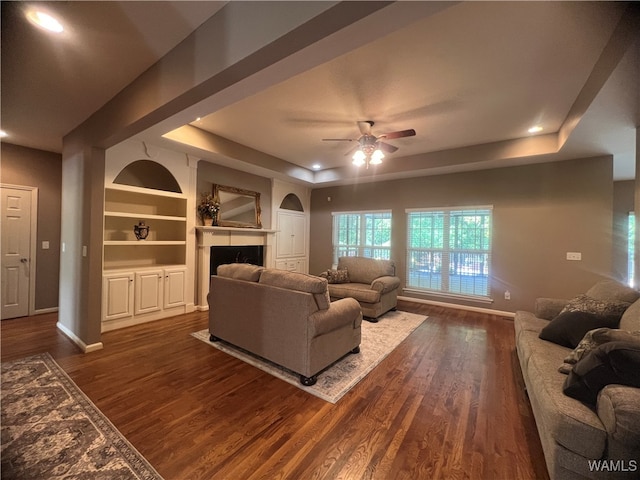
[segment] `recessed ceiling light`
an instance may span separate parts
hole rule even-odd
[[[318,170],[322,168],[323,167],[319,164],[313,164],[312,167],[314,170]]]
[[[544,129],[539,125],[535,125],[528,129],[528,132],[531,133],[537,133],[542,131]]]
[[[64,31],[62,24],[56,19],[50,15],[44,12],[37,10],[29,10],[26,15],[29,20],[34,24],[39,27],[52,32],[56,33],[60,33]]]

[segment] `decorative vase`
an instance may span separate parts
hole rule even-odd
[[[213,224],[213,218],[205,217],[204,219],[203,217],[203,222],[204,226],[212,226]]]
[[[140,224],[134,225],[134,231],[135,235],[138,240],[145,240],[147,237],[149,233],[150,227],[147,225],[145,225],[145,222],[141,221],[138,223]]]

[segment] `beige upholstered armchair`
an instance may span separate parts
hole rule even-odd
[[[374,322],[383,314],[390,310],[395,310],[397,303],[397,291],[400,285],[400,280],[395,274],[395,263],[390,260],[375,259],[364,257],[340,257],[337,266],[337,270],[328,270],[320,275],[326,277],[329,283],[329,293],[332,300],[351,297],[358,301],[361,307],[364,318]]]

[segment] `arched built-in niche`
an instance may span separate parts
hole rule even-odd
[[[282,201],[280,205],[280,209],[291,210],[293,211],[304,212],[304,209],[300,200],[298,196],[292,193],[288,193]]]
[[[182,190],[172,173],[164,166],[154,161],[148,160],[138,160],[131,163],[121,170],[121,172],[115,178],[113,183],[159,190],[178,193],[182,193]]]

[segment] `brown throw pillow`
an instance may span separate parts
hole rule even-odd
[[[326,277],[329,284],[349,283],[348,273],[347,269],[342,269],[334,270],[330,269],[326,271]]]

